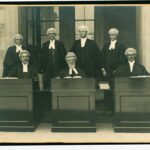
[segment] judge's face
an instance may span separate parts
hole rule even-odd
[[[82,30],[82,27],[79,31],[80,38],[85,38],[87,35],[87,31],[83,28]]]
[[[54,32],[50,32],[48,35],[50,40],[54,40],[56,35],[56,33]]]
[[[116,34],[109,34],[110,40],[112,41],[116,40],[118,35]]]
[[[127,56],[128,61],[132,62],[133,61],[135,60],[136,55],[133,51],[129,51],[126,56]]]
[[[19,46],[22,45],[22,38],[19,36],[14,39],[15,44]]]
[[[22,53],[20,57],[20,59],[23,64],[27,64],[29,61],[29,55],[26,53]]]
[[[69,68],[74,68],[75,66],[76,60],[75,62],[75,57],[68,57],[66,61],[68,65]]]

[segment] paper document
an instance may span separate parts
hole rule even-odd
[[[99,83],[99,89],[104,90],[109,90],[110,88],[109,84],[107,83]]]
[[[150,78],[150,76],[148,75],[144,75],[142,76],[130,76],[129,78],[133,79],[132,78],[134,79],[135,78]]]
[[[1,78],[0,79],[19,79],[16,77],[3,77]]]

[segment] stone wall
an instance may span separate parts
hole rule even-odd
[[[0,77],[2,76],[3,66],[3,61],[5,54],[6,51],[9,46],[13,44],[13,40],[12,40],[14,35],[17,33],[18,33],[18,7],[16,6],[9,6],[1,5],[0,8]]]
[[[140,15],[136,16],[139,18],[138,22],[139,26],[139,30],[137,30],[138,34],[136,35],[138,35],[139,49],[139,53],[141,60],[140,62],[144,65],[145,65],[145,66],[150,73],[150,5],[146,5],[141,7],[138,14]]]

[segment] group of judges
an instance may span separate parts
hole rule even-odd
[[[110,41],[106,42],[103,47],[101,51],[94,40],[92,40],[87,37],[88,33],[88,28],[83,25],[79,27],[79,31],[80,39],[76,40],[73,44],[70,50],[66,55],[65,47],[63,43],[55,38],[56,36],[56,28],[49,28],[47,31],[47,35],[49,38],[49,40],[42,44],[42,47],[40,53],[40,66],[38,69],[33,65],[32,61],[32,57],[27,47],[23,46],[23,36],[19,34],[16,34],[13,39],[15,44],[14,46],[9,47],[6,53],[3,64],[4,68],[3,69],[3,77],[31,78],[36,77],[40,73],[44,73],[44,82],[47,87],[50,82],[51,78],[72,78],[91,77],[105,81],[109,82],[111,88],[113,88],[113,80],[115,76],[125,77],[141,75],[149,75],[149,74],[143,65],[137,63],[136,60],[137,51],[133,48],[125,48],[124,44],[120,43],[118,39],[119,30],[115,28],[111,28],[108,32],[109,37]]]
[[[92,40],[87,37],[88,33],[88,28],[83,25],[79,27],[79,31],[80,39],[76,40],[73,44],[69,52],[66,55],[66,50],[64,44],[60,41],[56,39],[56,28],[49,28],[47,31],[47,35],[49,38],[49,40],[42,44],[42,48],[39,54],[40,62],[38,69],[34,64],[31,55],[28,48],[23,45],[23,36],[19,34],[16,34],[13,39],[15,44],[14,46],[9,47],[6,53],[3,64],[3,77],[31,78],[37,78],[40,73],[44,74],[44,86],[49,89],[50,83],[51,78],[75,78],[90,77],[94,78],[98,80],[107,81],[109,84],[111,89],[113,89],[113,81],[115,76],[120,77],[125,77],[141,75],[150,75],[147,71],[144,66],[136,62],[136,57],[137,53],[134,48],[125,48],[124,44],[120,43],[118,39],[119,30],[115,28],[111,28],[108,32],[109,37],[110,41],[106,42],[103,47],[101,51],[94,40]],[[108,107],[112,107],[112,100],[110,103],[110,97],[112,97],[111,93],[107,92],[105,94],[106,101],[106,105],[111,105]]]

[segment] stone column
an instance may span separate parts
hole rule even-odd
[[[136,43],[139,43],[139,51],[140,61],[144,66],[145,64],[145,66],[150,73],[150,5],[145,6],[141,6],[138,10],[137,15],[137,22],[138,26],[137,30],[137,34],[138,38],[137,36],[138,42]]]
[[[3,62],[4,58],[7,48],[13,44],[13,40],[12,39],[15,34],[18,33],[18,6],[9,6],[5,5],[0,7],[0,77],[1,77],[3,69]]]

